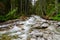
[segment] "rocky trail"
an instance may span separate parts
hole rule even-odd
[[[11,40],[60,40],[60,22],[56,21],[48,20],[43,19],[39,16],[35,15],[32,15],[32,16],[25,20],[26,21],[22,21],[19,19],[18,18],[15,22],[11,23],[8,24],[8,23],[1,25],[0,26],[0,39],[2,40],[2,35],[5,34],[11,37]],[[15,39],[14,37],[15,35]]]

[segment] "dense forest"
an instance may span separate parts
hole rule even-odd
[[[2,22],[13,19],[19,18],[20,16],[24,16],[37,15],[41,16],[42,18],[49,19],[49,20],[52,19],[52,20],[56,20],[60,21],[59,17],[60,19],[60,0],[0,0],[0,22]],[[32,1],[33,1],[33,2],[32,3]]]

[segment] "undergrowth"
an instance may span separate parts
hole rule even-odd
[[[9,12],[9,13],[4,16],[0,15],[0,22],[3,22],[8,20],[15,19],[19,17],[19,15],[16,15],[17,8],[14,9],[10,11]]]

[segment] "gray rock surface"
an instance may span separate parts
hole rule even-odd
[[[5,25],[7,24],[3,25],[0,25],[0,39],[1,39],[3,34],[8,34],[6,35],[11,36],[11,40],[60,40],[60,22],[49,20],[42,19],[41,17],[34,15],[33,15],[30,17],[31,18],[25,21],[18,21]],[[17,34],[17,38],[12,38],[12,36],[16,36]]]

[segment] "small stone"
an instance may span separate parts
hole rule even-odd
[[[59,31],[60,33],[60,27],[59,27],[56,29],[58,33]]]
[[[34,32],[34,31],[31,33],[33,37],[34,34],[36,37],[40,37],[38,36],[42,37],[43,35],[43,33],[41,32]]]
[[[58,22],[57,25],[60,26],[60,22]]]
[[[49,37],[49,35],[47,34],[43,34],[44,39],[45,38]]]
[[[44,40],[46,39],[42,38],[39,37],[35,40]]]
[[[32,26],[34,27],[38,27],[39,29],[40,25],[41,24],[36,24]]]
[[[37,40],[35,38],[31,38],[31,40]]]
[[[40,26],[43,27],[48,27],[50,25],[48,23],[44,23]]]
[[[38,37],[37,40],[40,40],[42,38]]]
[[[46,39],[48,40],[53,40],[51,36]]]
[[[48,20],[42,19],[41,20],[42,22],[46,22]]]
[[[51,31],[55,30],[56,27],[54,25],[50,25],[47,29],[49,30],[53,30]]]

